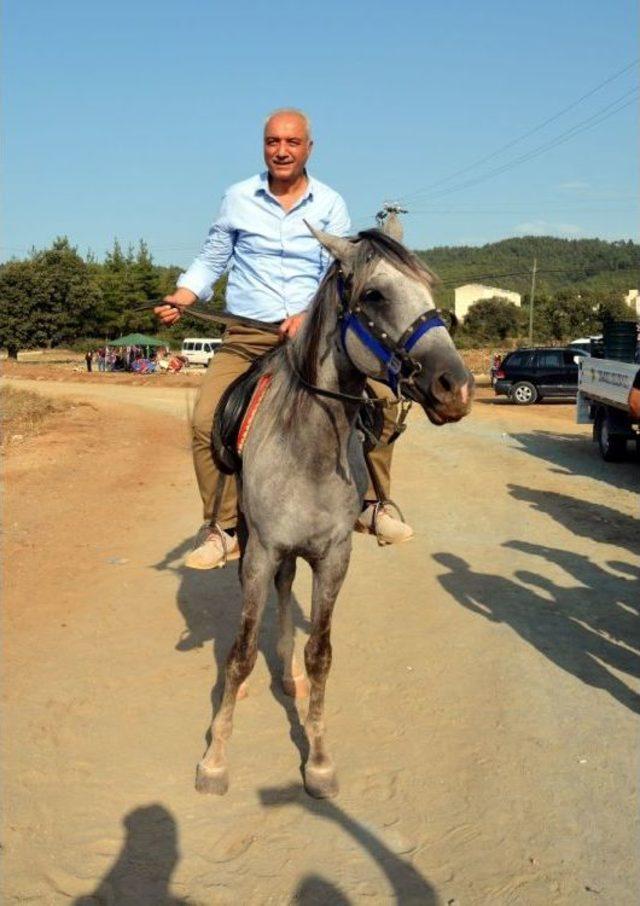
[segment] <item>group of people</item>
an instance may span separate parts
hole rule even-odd
[[[166,350],[160,348],[151,351],[147,357],[144,348],[137,346],[126,347],[117,350],[113,347],[105,346],[94,350],[88,350],[85,355],[87,371],[92,373],[95,362],[98,372],[119,372],[152,373],[158,368]]]

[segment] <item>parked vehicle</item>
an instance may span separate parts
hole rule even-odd
[[[630,411],[628,401],[631,387],[640,367],[638,363],[587,357],[581,360],[579,370],[577,402],[577,423],[582,424],[593,423],[593,440],[597,442],[602,458],[606,461],[619,461],[625,457],[628,440],[634,441],[640,454],[640,419],[634,418]]]
[[[494,388],[496,395],[504,395],[517,405],[528,405],[548,397],[562,397],[575,398],[577,392],[578,374],[578,360],[587,354],[578,348],[562,347],[544,347],[542,348],[523,348],[510,353],[505,357],[495,375]]]
[[[221,344],[221,338],[204,338],[184,338],[181,351],[182,356],[187,359],[190,365],[201,365],[207,367],[216,350]]]
[[[570,348],[575,349],[579,352],[583,352],[587,355],[602,357],[603,335],[594,335],[573,340],[569,344]]]

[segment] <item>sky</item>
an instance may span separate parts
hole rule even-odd
[[[445,3],[434,0],[279,0],[275,3],[240,0],[5,0],[3,14],[4,212],[0,259],[25,256],[31,247],[45,248],[57,235],[67,235],[80,251],[102,257],[116,237],[125,245],[145,238],[157,263],[187,266],[199,249],[227,186],[262,170],[261,130],[266,113],[283,105],[304,108],[312,118],[315,144],[309,172],[343,194],[356,229],[367,228],[385,200],[405,203],[405,240],[411,248],[484,243],[526,234],[615,239],[637,238],[637,16],[635,0],[449,0]]]

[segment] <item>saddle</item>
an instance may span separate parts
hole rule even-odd
[[[212,434],[212,453],[217,466],[224,473],[230,475],[241,471],[241,450],[251,422],[247,418],[249,408],[256,395],[255,405],[251,413],[252,418],[260,403],[269,384],[263,379],[271,377],[263,368],[265,359],[271,355],[267,353],[253,362],[248,371],[236,378],[224,392],[217,406],[214,414]],[[262,380],[261,392],[258,398],[256,393]]]
[[[247,372],[235,379],[224,392],[214,413],[212,436],[212,450],[214,459],[220,471],[228,475],[239,473],[242,467],[241,452],[253,418],[267,391],[271,376],[264,367],[265,361],[271,354],[267,353],[252,364]],[[361,438],[366,454],[377,445],[383,429],[384,421],[380,407],[362,406],[356,420],[355,428]],[[373,394],[367,386],[364,391],[372,398]]]

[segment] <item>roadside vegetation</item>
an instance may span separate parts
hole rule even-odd
[[[54,400],[41,394],[12,387],[5,385],[0,388],[0,404],[2,432],[1,439],[3,448],[21,441],[40,432],[46,424],[50,418],[67,410],[73,405],[70,401],[62,400]]]
[[[488,344],[525,342],[528,336],[528,307],[533,259],[538,263],[534,313],[534,342],[561,343],[578,336],[601,332],[604,319],[633,316],[623,300],[627,290],[637,287],[640,246],[630,241],[566,240],[544,237],[520,237],[480,247],[439,247],[417,252],[441,278],[435,298],[441,307],[453,309],[454,287],[475,282],[521,293],[522,308],[498,296],[473,305],[455,340],[464,349]],[[162,332],[151,310],[135,310],[152,304],[174,289],[181,267],[156,265],[144,240],[124,250],[117,240],[102,262],[90,254],[83,258],[66,237],[60,237],[47,249],[33,252],[28,258],[12,260],[0,265],[0,346],[15,360],[20,349],[53,349],[67,346],[81,353],[126,333],[138,331],[156,336],[175,348],[187,331],[201,332],[202,328],[184,322]],[[224,309],[226,277],[217,283],[210,310]],[[223,330],[207,324],[207,335],[215,336]]]

